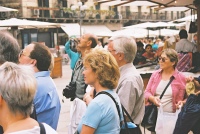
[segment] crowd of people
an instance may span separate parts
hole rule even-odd
[[[187,52],[191,52],[193,53],[197,52],[197,34],[194,34],[192,40],[190,41],[186,38],[188,38],[187,30],[183,29],[179,31],[179,36],[167,36],[161,39],[158,38],[154,39],[137,39],[136,41],[138,49],[136,57],[133,63],[135,64],[133,65],[138,65],[148,63],[146,62],[158,61],[158,59],[160,55],[162,50],[165,49],[170,48],[175,49],[178,53],[183,52],[183,53]]]
[[[173,113],[186,103],[188,95],[186,92],[186,83],[193,81],[196,88],[197,96],[200,88],[199,80],[192,77],[186,77],[182,72],[177,69],[179,58],[178,53],[197,52],[197,44],[195,44],[195,36],[191,43],[187,39],[187,31],[183,29],[179,32],[180,39],[176,44],[176,39],[172,38],[167,38],[163,44],[159,38],[153,44],[150,39],[148,44],[145,44],[141,41],[135,41],[132,37],[126,36],[112,36],[109,40],[105,50],[94,34],[88,33],[82,35],[79,39],[75,39],[77,45],[76,50],[72,50],[70,46],[70,40],[65,43],[65,50],[71,60],[70,66],[73,71],[71,81],[75,83],[75,94],[71,99],[73,102],[70,115],[78,116],[80,118],[70,120],[73,128],[69,128],[69,134],[98,134],[102,133],[107,134],[115,134],[120,133],[121,126],[125,123],[124,121],[130,122],[128,116],[123,114],[122,106],[125,108],[136,126],[142,134],[141,125],[145,112],[145,105],[155,104],[158,108],[162,105],[164,112]],[[51,69],[53,68],[53,57],[48,47],[38,42],[32,42],[21,51],[17,40],[10,34],[4,31],[0,31],[0,78],[1,82],[0,87],[0,123],[2,133],[24,134],[33,133],[38,133],[45,131],[52,134],[56,133],[61,107],[60,101],[55,84],[50,76]],[[158,61],[159,67],[151,76],[145,89],[144,83],[139,71],[136,69],[135,65],[146,63],[148,61]],[[162,100],[158,98],[173,76],[173,80],[167,88]],[[32,115],[35,111],[35,116],[33,119]],[[111,95],[115,101],[111,100]],[[151,130],[153,134],[156,130]],[[77,105],[78,102],[82,105]]]
[[[73,70],[73,73],[77,73],[76,79],[81,78],[76,84],[84,84],[80,91],[77,87],[75,98],[78,98],[86,103],[86,110],[84,113],[80,111],[75,113],[83,116],[76,121],[81,123],[75,127],[73,132],[82,134],[95,133],[119,133],[119,122],[124,120],[118,117],[116,108],[110,97],[100,93],[105,91],[112,94],[118,102],[119,101],[124,106],[133,121],[137,127],[141,128],[141,123],[145,113],[145,105],[154,104],[159,108],[162,103],[163,110],[166,112],[173,113],[180,108],[180,105],[184,105],[187,99],[186,90],[186,82],[190,81],[194,81],[196,86],[200,84],[192,77],[188,78],[181,72],[177,68],[179,57],[178,52],[197,52],[197,45],[187,40],[187,31],[183,29],[179,32],[180,40],[178,41],[172,37],[168,37],[163,44],[159,38],[153,43],[149,39],[149,44],[145,44],[141,41],[135,41],[132,37],[124,36],[115,36],[110,38],[106,47],[106,49],[101,49],[91,44],[98,44],[97,39],[93,34],[86,34],[81,37],[80,41],[77,45],[80,54],[75,66],[79,66],[82,71]],[[157,61],[159,65],[159,69],[152,74],[145,90],[142,78],[136,68],[135,65],[146,63],[148,61]],[[107,60],[111,55],[114,57],[118,66],[120,75],[118,80],[113,73],[114,69],[109,68],[116,66],[111,64],[112,60]],[[174,79],[167,89],[161,101],[159,98],[163,90],[173,76]],[[111,80],[115,78],[116,86],[109,87],[106,81]],[[108,131],[108,126],[113,123],[114,121],[115,123]],[[185,42],[184,46],[179,47],[180,42]],[[112,120],[109,112],[113,112],[116,114],[112,114],[113,118]],[[119,100],[113,92],[114,91],[118,94]],[[156,129],[150,130],[154,134]],[[125,114],[125,118],[130,122]],[[65,47],[69,45],[68,41]],[[113,110],[109,110],[112,106]],[[113,85],[111,81],[110,86]],[[82,95],[78,94],[79,91]],[[77,62],[81,60],[81,63]]]
[[[57,126],[61,107],[59,98],[55,84],[50,76],[50,68],[52,65],[52,56],[50,51],[48,47],[36,42],[32,42],[21,51],[18,43],[16,39],[8,32],[4,31],[0,31],[0,60],[1,64],[0,69],[1,84],[0,85],[1,89],[0,93],[1,95],[0,100],[1,110],[0,114],[1,118],[0,124],[1,128],[1,133],[15,133],[17,134],[40,133],[40,131],[53,134],[56,133]],[[34,116],[30,116],[34,113]]]

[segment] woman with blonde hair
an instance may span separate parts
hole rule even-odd
[[[118,83],[118,82],[120,75],[119,69],[116,61],[114,57],[108,52],[104,50],[95,49],[91,51],[84,57],[84,63],[83,61],[84,69],[83,74],[85,83],[90,85],[93,86],[97,93],[97,94],[94,99],[90,102],[87,108],[86,112],[81,121],[78,127],[78,132],[82,134],[98,134],[102,133],[113,134],[118,134],[120,131],[120,120],[117,109],[115,104],[111,98],[105,94],[99,94],[103,91],[104,91],[112,95],[118,104],[120,104],[120,101],[118,96],[113,89],[115,89]],[[120,110],[121,112],[121,108],[120,106]]]

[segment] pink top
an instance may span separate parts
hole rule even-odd
[[[178,101],[182,101],[184,99],[185,91],[186,79],[184,75],[176,69],[173,75],[176,78],[172,81],[171,85],[172,89],[172,101],[173,109],[174,113],[176,110],[176,106],[174,105],[178,103]],[[156,71],[151,75],[151,76],[146,88],[145,93],[145,102],[148,102],[147,105],[151,104],[149,103],[148,98],[153,95],[154,97],[156,90],[156,89],[161,80],[161,74],[162,70],[160,69]],[[163,91],[164,89],[166,87],[163,87]]]

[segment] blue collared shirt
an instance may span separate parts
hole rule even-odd
[[[43,122],[49,125],[54,129],[55,129],[56,131],[59,118],[61,106],[59,98],[56,87],[54,82],[50,76],[50,72],[48,71],[43,71],[35,73],[35,76],[37,80],[37,89],[36,94],[34,99],[34,103],[36,110],[37,118],[38,122]]]

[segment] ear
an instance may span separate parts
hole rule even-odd
[[[173,63],[172,61],[172,66],[176,65],[175,64],[175,60]]]
[[[37,60],[36,59],[32,59],[32,60],[31,64],[35,66],[36,66],[37,62]]]
[[[91,46],[92,42],[90,39],[87,43],[87,47]]]
[[[118,53],[119,57],[119,60],[123,60],[124,58],[124,53]]]

